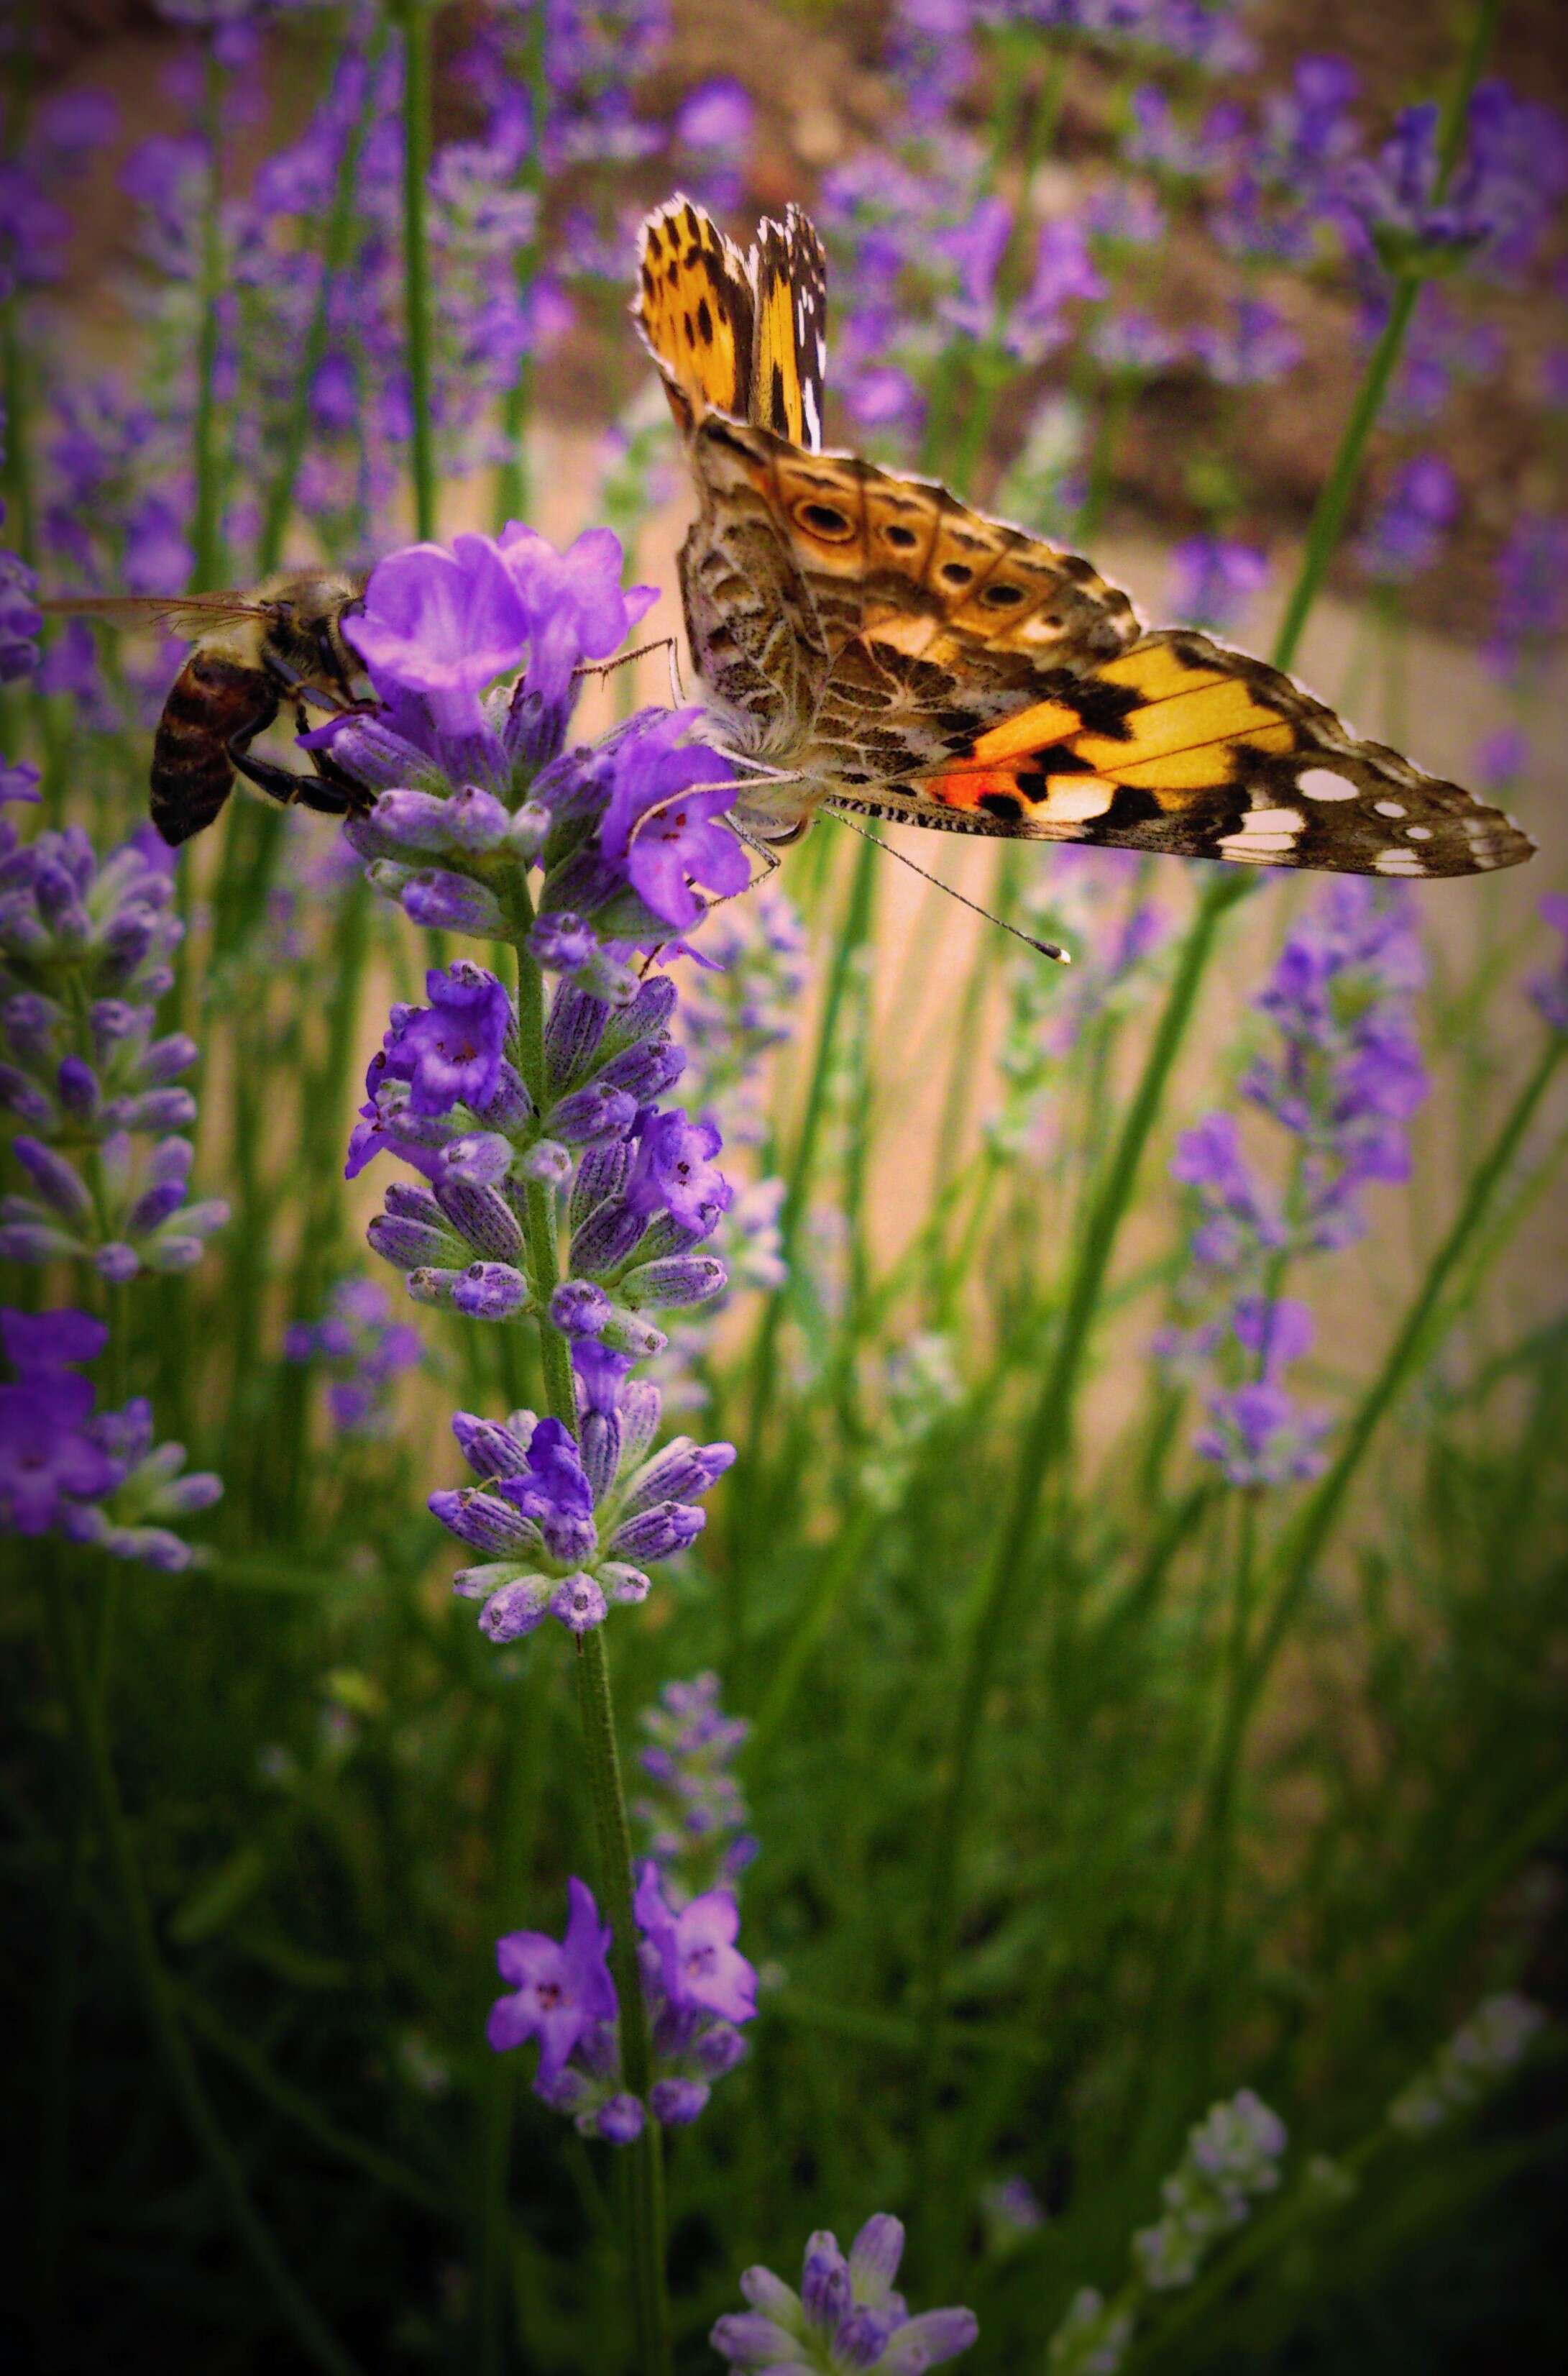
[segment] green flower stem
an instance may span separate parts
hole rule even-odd
[[[322,244],[320,286],[301,351],[291,404],[286,419],[277,472],[267,496],[257,544],[257,573],[264,577],[278,568],[291,513],[298,475],[309,436],[312,391],[326,348],[330,303],[336,284],[348,264],[355,220],[359,160],[372,125],[380,66],[389,34],[386,18],[376,18],[363,51],[364,85],[359,113],[348,132],[339,163]]]
[[[44,1598],[78,1764],[98,1823],[125,1931],[130,1964],[146,2020],[188,2130],[249,2258],[264,2281],[279,2315],[311,2364],[338,2376],[358,2376],[356,2363],[343,2350],[294,2281],[269,2230],[251,2202],[241,2169],[212,2109],[178,2014],[173,1987],[163,1966],[108,1750],[100,1705],[89,1682],[81,1621],[71,1579],[54,1578]]]
[[[412,426],[410,444],[410,481],[416,537],[427,541],[436,534],[436,499],[432,414],[431,300],[426,214],[431,148],[431,17],[429,0],[397,0],[404,43],[404,130],[403,232],[406,326]]]
[[[211,590],[221,575],[221,514],[216,373],[219,340],[219,310],[225,282],[221,215],[223,137],[222,109],[225,77],[214,46],[209,41],[204,60],[203,116],[207,165],[200,229],[199,315],[196,358],[196,400],[193,432],[195,486],[192,590]]]
[[[528,100],[529,117],[529,147],[523,168],[523,186],[532,193],[538,211],[533,234],[517,255],[517,280],[525,297],[530,292],[540,262],[544,193],[543,144],[549,101],[544,55],[544,7],[530,8],[525,20],[522,84]],[[527,354],[519,357],[517,376],[503,401],[503,422],[505,453],[496,475],[497,526],[524,517],[530,499],[525,445],[531,394],[530,361]]]
[[[1237,1717],[1239,1732],[1243,1729],[1308,1587],[1329,1535],[1379,1426],[1431,1342],[1431,1321],[1495,1194],[1510,1170],[1546,1089],[1568,1051],[1568,1036],[1553,1032],[1490,1148],[1477,1165],[1451,1230],[1432,1258],[1421,1286],[1381,1368],[1352,1419],[1342,1451],[1302,1508],[1282,1550],[1277,1590],[1247,1670]]]
[[[769,1752],[782,1730],[814,1656],[837,1621],[843,1617],[844,1602],[865,1559],[884,1513],[864,1499],[842,1521],[831,1548],[826,1551],[791,1622],[790,1630],[745,1743],[746,1763],[754,1772],[765,1772]]]
[[[647,2104],[652,2071],[651,2042],[638,1963],[633,1906],[631,1843],[619,1758],[603,1626],[579,1637],[576,1657],[579,1699],[599,1845],[603,1916],[612,1929],[611,1965],[621,2009],[622,2073],[626,2088]],[[630,2239],[639,2365],[643,2376],[671,2376],[671,2346],[664,2273],[664,2218],[661,2138],[659,2125],[649,2111],[638,2138],[624,2150],[629,2158]]]
[[[621,2011],[622,2071],[626,2088],[647,2105],[652,2068],[651,2040],[638,1964],[633,1905],[632,1847],[616,1737],[606,1647],[601,1625],[578,1638],[576,1665],[599,1852],[601,1910],[612,1931],[611,1964]],[[641,2376],[670,2376],[671,2343],[665,2283],[662,2153],[659,2125],[648,2112],[642,2132],[629,2147],[629,2221],[636,2321]],[[552,1188],[530,1182],[526,1201],[530,1276],[539,1305],[539,1332],[548,1408],[576,1433],[576,1400],[566,1341],[548,1316],[549,1297],[560,1275]],[[539,1111],[545,1096],[543,981],[528,943],[533,903],[520,871],[505,890],[509,936],[517,952],[520,1072]]]

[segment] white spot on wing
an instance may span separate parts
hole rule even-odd
[[[1427,871],[1418,853],[1401,848],[1381,851],[1374,861],[1375,871],[1381,874],[1400,877],[1423,876]]]
[[[1407,827],[1407,838],[1415,841],[1425,841],[1433,838],[1432,828],[1418,825]]]
[[[1301,812],[1289,808],[1277,807],[1252,809],[1241,820],[1240,831],[1250,838],[1285,837],[1293,838],[1304,831],[1307,820]]]
[[[1376,813],[1384,817],[1392,819],[1402,819],[1408,813],[1404,803],[1390,800],[1379,800],[1372,804]]]
[[[1322,768],[1312,768],[1303,772],[1297,781],[1297,787],[1303,796],[1315,801],[1333,802],[1353,799],[1359,796],[1360,789],[1352,780],[1336,772]]]
[[[1048,779],[1048,793],[1044,808],[1045,818],[1052,823],[1077,823],[1089,821],[1107,813],[1115,798],[1115,786],[1104,780],[1087,777],[1061,777]]]

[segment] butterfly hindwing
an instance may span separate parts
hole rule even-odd
[[[1148,634],[1117,658],[1076,677],[1063,675],[1045,697],[975,737],[969,749],[876,802],[880,814],[947,829],[1121,847],[1151,853],[1407,878],[1466,874],[1519,863],[1534,847],[1509,819],[1455,785],[1427,776],[1392,749],[1357,740],[1332,712],[1282,672],[1188,629]],[[872,805],[838,795],[844,806]]]

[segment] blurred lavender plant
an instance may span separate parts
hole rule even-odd
[[[327,1401],[334,1426],[347,1438],[372,1440],[386,1436],[392,1425],[392,1386],[397,1377],[423,1361],[423,1344],[416,1326],[393,1320],[387,1293],[374,1281],[351,1277],[339,1282],[331,1291],[326,1314],[318,1322],[295,1322],[287,1329],[282,1348],[285,1360],[302,1364],[319,1363],[328,1372]]]
[[[740,1785],[729,1767],[750,1729],[743,1719],[725,1717],[719,1705],[719,1676],[708,1670],[689,1681],[666,1683],[656,1704],[642,1710],[641,1724],[649,1740],[636,1752],[646,1793],[632,1803],[631,1813],[644,1827],[667,1900],[678,1908],[710,1889],[731,1886],[757,1855],[758,1844],[747,1829],[747,1808]]]
[[[155,1445],[150,1404],[137,1396],[117,1410],[94,1411],[95,1391],[80,1369],[100,1358],[110,1337],[106,1325],[76,1309],[45,1310],[32,1316],[8,1308],[0,1313],[0,1341],[16,1374],[12,1383],[0,1385],[0,1532],[34,1538],[51,1536],[170,1574],[184,1570],[202,1556],[170,1525],[216,1503],[222,1491],[219,1477],[208,1472],[184,1473],[184,1446],[168,1441]]]
[[[1264,1185],[1243,1148],[1236,1117],[1223,1109],[1209,1114],[1180,1140],[1171,1176],[1194,1190],[1199,1219],[1182,1301],[1210,1312],[1186,1330],[1170,1330],[1157,1347],[1166,1360],[1193,1377],[1219,1373],[1206,1394],[1209,1420],[1197,1447],[1237,1484],[1277,1482],[1315,1472],[1323,1416],[1298,1408],[1280,1373],[1311,1347],[1312,1319],[1306,1306],[1279,1293],[1286,1270],[1298,1258],[1343,1249],[1365,1230],[1363,1194],[1371,1183],[1401,1183],[1409,1172],[1407,1125],[1427,1093],[1427,1075],[1414,1035],[1412,1001],[1425,973],[1413,917],[1399,892],[1358,880],[1335,882],[1290,933],[1257,1005],[1279,1033],[1277,1051],[1257,1056],[1242,1082],[1242,1094],[1288,1135],[1291,1174],[1283,1190]]]
[[[1546,2017],[1538,2006],[1515,1992],[1503,1992],[1487,1999],[1390,2104],[1387,2118],[1393,2128],[1413,2136],[1430,2135],[1476,2107],[1517,2068],[1544,2027]]]
[[[892,2216],[879,2213],[864,2223],[845,2256],[831,2232],[820,2229],[807,2240],[799,2292],[766,2268],[756,2265],[743,2272],[739,2285],[751,2309],[721,2317],[709,2336],[719,2356],[740,2370],[826,2371],[826,2376],[846,2376],[849,2370],[877,2370],[881,2376],[910,2376],[955,2358],[972,2346],[978,2334],[977,2321],[967,2308],[942,2309],[911,2315],[894,2286],[904,2247],[904,2228]]]
[[[184,930],[172,909],[172,858],[149,826],[142,826],[101,864],[79,826],[19,842],[12,826],[0,821],[0,1022],[7,1060],[0,1067],[0,1100],[26,1125],[11,1145],[34,1193],[0,1202],[0,1254],[34,1265],[73,1255],[86,1261],[106,1280],[123,1284],[143,1270],[184,1270],[199,1260],[208,1236],[229,1218],[221,1199],[186,1204],[196,1105],[177,1078],[197,1061],[195,1040],[181,1032],[153,1038],[157,1005],[172,983],[171,959]],[[138,1160],[137,1141],[151,1141]]]

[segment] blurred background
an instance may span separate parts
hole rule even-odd
[[[15,6],[1,170],[6,516],[0,532],[46,595],[245,587],[282,563],[363,565],[418,533],[609,523],[677,621],[682,461],[626,305],[645,208],[681,188],[741,240],[794,199],[829,253],[828,443],[940,478],[983,507],[1088,554],[1155,621],[1182,621],[1267,655],[1320,545],[1295,671],[1363,733],[1516,814],[1542,847],[1529,868],[1487,882],[1400,888],[1353,919],[1282,873],[1226,921],[1132,1171],[1112,1196],[1125,1134],[1210,871],[886,833],[946,884],[1072,948],[1066,977],[828,821],[711,932],[729,970],[685,980],[694,1066],[683,1095],[713,1110],[741,1193],[724,1308],[675,1333],[663,1389],[675,1422],[741,1452],[707,1533],[643,1610],[615,1624],[624,1751],[672,1678],[719,1674],[724,1706],[754,1726],[739,1765],[762,1847],[747,1871],[746,1949],[765,1972],[751,2059],[671,2155],[672,2280],[682,2370],[719,2365],[703,2339],[761,2260],[793,2279],[806,2235],[882,2208],[911,2226],[910,2297],[977,2308],[976,2370],[1553,2365],[1562,2339],[1552,2221],[1564,2177],[1560,2032],[1479,2109],[1388,2125],[1383,2109],[1479,2003],[1562,2008],[1565,1479],[1561,1075],[1532,1103],[1363,1436],[1371,1398],[1541,1059],[1538,909],[1564,870],[1559,723],[1568,624],[1568,42],[1552,0],[1503,6]],[[460,1467],[446,1431],[453,1405],[500,1415],[528,1385],[505,1334],[410,1306],[362,1241],[383,1182],[339,1176],[365,1065],[390,1004],[450,951],[372,895],[327,820],[281,814],[244,790],[180,864],[187,931],[161,1023],[198,1043],[196,1185],[231,1207],[198,1262],[148,1261],[119,1307],[123,1390],[143,1393],[223,1499],[178,1574],[115,1572],[54,1542],[6,1547],[8,2033],[17,2044],[17,2121],[40,2150],[26,2272],[6,2311],[21,2365],[248,2368],[305,2347],[244,2259],[148,2049],[39,1590],[79,1594],[103,1656],[102,1707],[172,2001],[288,2266],[354,2363],[546,2372],[629,2366],[612,2151],[580,2140],[481,2045],[493,1940],[558,1924],[565,1874],[588,1869],[567,1659],[558,1640],[497,1655],[448,1593],[451,1551],[424,1497]],[[1292,1377],[1296,1401],[1248,1467],[1216,1403],[1235,1390],[1204,1230],[1226,1200],[1184,1135],[1219,1111],[1279,1211],[1298,1157],[1269,1066],[1322,1045],[1283,1013],[1282,952],[1332,945],[1352,1005],[1384,1000],[1420,1087],[1294,1276],[1313,1341]],[[182,647],[52,622],[3,693],[6,759],[32,769],[44,825],[84,826],[102,851],[137,825],[150,733]],[[1144,2286],[1124,2334],[1072,2339],[1081,2296],[1104,2303],[1191,2128],[1215,2099],[1248,2086],[1289,2132],[1288,2171],[1266,2225],[1220,2244],[1194,2283]],[[1054,1416],[1049,1477],[1026,1479],[1039,1394],[1099,1246],[1093,1306]],[[966,1791],[953,1934],[933,1948],[932,1809]],[[1446,191],[1406,111],[1480,89]],[[585,733],[669,695],[658,655],[584,694]],[[1004,1510],[1026,1510],[1004,1634],[975,1653]],[[6,1301],[95,1308],[96,1281],[7,1264]],[[1324,540],[1324,490],[1348,467],[1338,532]],[[410,302],[410,236],[428,259],[428,304]]]

